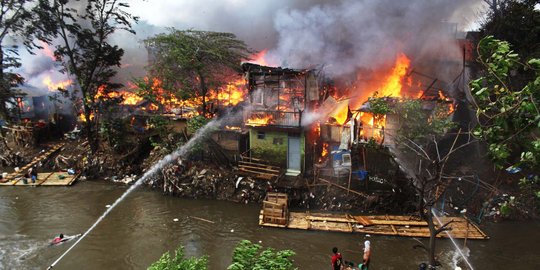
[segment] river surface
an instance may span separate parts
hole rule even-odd
[[[422,250],[411,248],[418,243],[415,239],[353,234],[263,228],[258,226],[259,205],[253,204],[245,205],[219,201],[203,200],[190,200],[166,196],[146,188],[138,188],[111,212],[96,228],[56,265],[55,269],[145,269],[166,251],[174,250],[178,245],[183,245],[188,256],[209,255],[209,269],[225,269],[230,264],[232,251],[239,240],[246,239],[277,249],[293,249],[297,255],[293,258],[299,269],[329,269],[330,254],[333,246],[339,247],[345,260],[357,261],[361,258],[363,241],[369,239],[372,243],[372,260],[371,269],[415,269],[426,257]],[[74,241],[57,246],[48,246],[48,242],[57,234],[63,233],[68,235],[82,233],[126,190],[125,186],[118,186],[103,182],[80,182],[70,187],[0,187],[0,269],[45,269],[61,255]],[[475,269],[540,269],[540,222],[506,223],[481,225],[492,238],[486,241],[468,241],[467,246],[470,250],[470,260]],[[451,269],[456,253],[450,240],[440,240],[437,246],[444,269]],[[214,224],[196,219],[191,217],[198,217],[215,222]],[[459,246],[463,246],[463,241],[458,241]]]

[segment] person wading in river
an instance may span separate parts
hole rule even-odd
[[[338,252],[338,248],[336,247],[335,246],[332,250],[333,253],[331,262],[332,270],[343,270],[343,259],[341,253]]]
[[[369,268],[371,252],[370,243],[370,241],[366,240],[364,243],[364,248],[363,261],[359,268],[362,270],[366,270]]]

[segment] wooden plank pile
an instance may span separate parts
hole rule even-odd
[[[239,171],[246,174],[262,180],[271,180],[275,181],[275,180],[279,179],[282,174],[282,171],[280,167],[274,166],[269,164],[263,160],[254,158],[242,158],[238,163]]]
[[[282,227],[286,226],[289,219],[288,205],[288,198],[287,194],[280,193],[276,193],[268,192],[263,203],[263,208],[261,211],[261,219],[264,223],[273,224],[277,227]]]

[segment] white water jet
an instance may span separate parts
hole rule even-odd
[[[445,232],[453,244],[456,250],[462,258],[465,263],[467,264],[470,269],[470,270],[474,270],[473,266],[471,264],[467,258],[467,257],[463,252],[463,250],[459,247],[457,243],[450,233],[446,230],[443,232]],[[432,213],[439,223],[439,224],[443,224],[439,218],[436,214],[434,210],[432,208]]]
[[[461,261],[461,257],[460,252],[457,251],[452,254],[451,263],[451,269],[458,269],[459,265],[458,265]],[[471,256],[470,255],[470,249],[466,247],[465,247],[460,251],[467,257]]]
[[[166,156],[144,173],[142,177],[140,178],[121,195],[96,221],[79,239],[56,260],[46,269],[51,269],[67,254],[83,239],[104,219],[107,215],[135,189],[145,181],[149,177],[164,166],[181,156],[185,156],[198,140],[202,138],[205,133],[209,131],[213,127],[217,126],[222,121],[214,119],[198,130],[191,139],[179,148],[172,153]]]

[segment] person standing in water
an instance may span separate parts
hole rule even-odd
[[[361,265],[361,270],[366,270],[369,268],[371,252],[370,243],[369,239],[364,242],[364,250],[363,257],[363,261]]]
[[[338,252],[338,248],[336,247],[335,246],[332,250],[333,253],[331,261],[332,270],[342,270],[344,266],[343,265],[343,259],[341,253]]]

